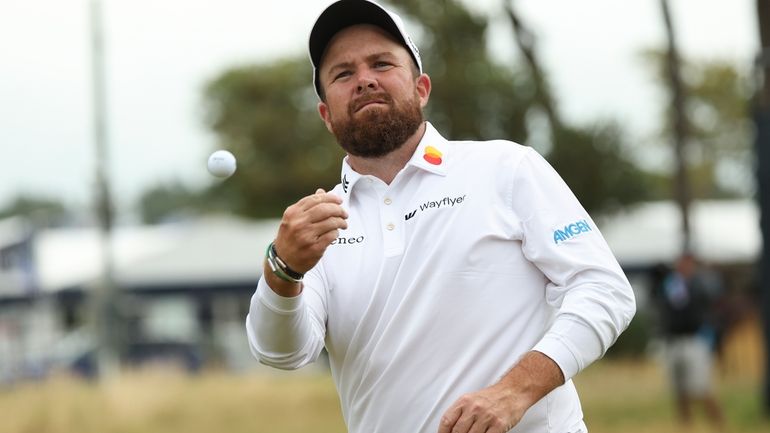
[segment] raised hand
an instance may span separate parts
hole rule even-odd
[[[326,249],[338,236],[338,230],[347,228],[347,213],[341,205],[342,199],[319,188],[314,194],[303,198],[286,209],[283,215],[274,244],[277,254],[291,269],[300,273],[305,273],[314,266],[321,258]],[[285,282],[281,282],[274,278],[269,278],[268,282],[272,288],[276,289],[282,286],[286,287]],[[265,267],[267,279],[270,273],[269,268]]]

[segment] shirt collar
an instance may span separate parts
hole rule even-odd
[[[446,139],[440,135],[430,122],[426,122],[426,130],[413,155],[407,164],[442,176],[446,175],[448,155],[450,150]]]
[[[351,168],[348,162],[348,157],[346,156],[343,160],[342,165],[341,176],[340,181],[343,193],[345,197],[349,196],[354,186],[363,176]]]
[[[444,176],[446,173],[446,168],[449,149],[447,140],[441,136],[431,123],[426,121],[426,128],[423,136],[414,153],[406,165],[411,166],[433,173]],[[356,184],[363,176],[357,172],[349,165],[347,155],[343,160],[342,165],[340,181],[344,197],[348,197]]]

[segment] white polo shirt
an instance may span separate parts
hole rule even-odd
[[[570,377],[601,356],[627,326],[635,313],[635,302],[630,285],[593,221],[550,165],[533,150],[508,141],[446,141],[430,124],[411,159],[388,186],[376,177],[359,175],[344,161],[341,182],[332,192],[341,196],[349,214],[348,226],[305,278],[303,293],[293,298],[279,297],[260,279],[246,322],[250,349],[262,363],[290,370],[314,361],[325,345],[350,433],[437,432],[441,415],[459,396],[495,384],[526,352],[535,349],[555,360],[568,381],[530,408],[514,432],[574,432],[584,428],[580,403]]]

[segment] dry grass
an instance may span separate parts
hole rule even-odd
[[[106,383],[93,384],[66,377],[55,377],[44,382],[21,385],[0,390],[1,433],[158,433],[165,432],[292,433],[310,431],[317,433],[340,433],[345,431],[334,387],[328,375],[277,372],[243,375],[211,372],[191,377],[167,370],[156,369],[126,373]],[[685,431],[674,420],[671,401],[666,391],[665,378],[652,363],[628,363],[604,361],[581,373],[576,381],[581,394],[587,423],[592,433],[671,433]],[[751,433],[770,432],[770,425],[763,422],[760,415],[756,378],[720,380],[720,395],[725,405],[730,424],[729,431]],[[701,421],[690,432],[709,431]]]
[[[584,371],[576,377],[575,381],[581,396],[586,421],[591,433],[682,433],[708,432],[716,431],[707,424],[702,408],[697,407],[695,411],[696,422],[688,430],[678,423],[675,416],[674,405],[664,373],[652,362],[618,362],[602,361]],[[716,380],[719,400],[723,404],[727,421],[727,432],[756,433],[770,433],[770,424],[761,416],[759,388],[759,379],[750,377],[721,377]]]
[[[45,382],[8,389],[0,393],[0,411],[6,415],[0,425],[0,433],[158,433],[165,432],[208,433],[215,432],[242,433],[289,433],[308,431],[322,433],[345,432],[333,383],[327,375],[287,374],[236,375],[214,372],[191,377],[167,370],[150,370],[127,373],[106,383],[94,384],[67,377],[56,377]]]

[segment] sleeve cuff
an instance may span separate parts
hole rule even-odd
[[[543,338],[534,346],[533,350],[543,353],[554,361],[561,369],[566,382],[587,366],[601,357],[604,353],[602,342],[594,330],[573,317],[569,315],[562,315],[554,323]]]
[[[257,298],[268,308],[276,313],[287,314],[293,313],[300,309],[302,304],[302,293],[294,297],[283,297],[274,292],[267,283],[264,276],[259,279],[257,290]]]
[[[562,371],[565,381],[569,380],[577,374],[581,369],[578,361],[566,343],[558,337],[550,335],[546,335],[540,342],[538,342],[532,350],[542,353],[554,361]]]

